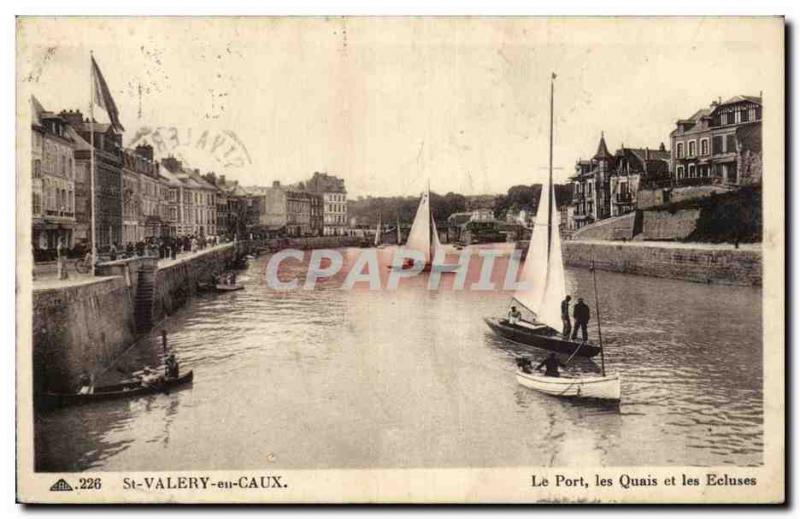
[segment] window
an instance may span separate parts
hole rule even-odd
[[[40,178],[41,176],[41,161],[40,159],[36,159],[33,163],[33,178]]]
[[[748,122],[750,117],[748,116],[750,115],[749,110],[750,109],[746,108],[745,109],[741,111],[741,122]]]
[[[712,153],[715,155],[723,153],[723,143],[722,136],[714,136],[712,142]]]
[[[42,210],[41,203],[41,197],[39,193],[33,193],[32,211],[34,215],[38,215],[41,214]]]
[[[696,155],[696,142],[695,140],[691,140],[688,144],[688,156],[691,157],[695,157]]]
[[[734,134],[730,134],[726,136],[726,153],[732,153],[736,151],[736,147],[735,136]]]
[[[700,152],[701,156],[705,156],[709,154],[709,142],[707,138],[703,139],[701,139],[700,144]]]
[[[696,168],[694,164],[690,164],[688,167],[688,177],[691,178],[695,178],[696,176]]]
[[[678,179],[682,179],[684,176],[684,167],[682,166],[677,166],[676,171],[676,175]]]
[[[684,144],[681,142],[677,144],[677,158],[683,158],[684,154]]]

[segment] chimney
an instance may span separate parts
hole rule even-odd
[[[83,123],[83,116],[80,110],[70,110],[66,111],[62,111],[59,116],[72,126],[76,128]]]
[[[646,147],[645,150],[645,160],[649,160],[649,147]]]
[[[659,151],[664,152],[666,151],[665,144],[662,142],[661,142],[659,147]]]
[[[281,186],[280,181],[278,180],[274,180],[272,184],[273,188],[280,188]]]
[[[153,147],[148,144],[141,144],[136,146],[135,151],[138,155],[146,158],[151,161],[153,160]]]
[[[226,183],[226,176],[224,175],[220,175],[219,180],[220,184],[225,185]]]
[[[182,166],[182,162],[175,158],[175,157],[171,155],[168,157],[162,159],[162,165],[171,172],[175,172],[180,170]]]

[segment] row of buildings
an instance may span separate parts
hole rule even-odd
[[[630,148],[622,145],[613,154],[609,150],[602,132],[596,152],[589,160],[577,160],[574,176],[570,179],[573,185],[573,200],[566,210],[569,229],[577,229],[600,220],[625,214],[647,205],[657,205],[668,202],[670,192],[676,188],[699,186],[715,186],[721,189],[734,189],[741,186],[759,184],[761,180],[762,148],[762,97],[738,95],[724,102],[718,99],[685,119],[680,119],[669,135],[670,150],[663,143],[652,148]]]
[[[343,179],[324,173],[316,173],[306,182],[291,186],[283,186],[276,181],[271,187],[245,187],[213,173],[202,174],[198,169],[189,167],[173,156],[156,159],[151,144],[142,144],[130,149],[123,146],[121,129],[111,124],[91,122],[79,111],[70,110],[57,113],[46,110],[37,99],[32,98],[32,245],[36,261],[52,259],[58,247],[82,251],[91,249],[93,208],[96,213],[94,221],[98,251],[108,249],[113,243],[118,249],[154,238],[188,236],[205,237],[244,236],[251,233],[298,236],[325,235],[344,235],[347,225],[347,195]],[[94,205],[92,199],[91,174],[95,178]]]

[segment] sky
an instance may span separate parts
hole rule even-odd
[[[472,194],[504,193],[512,185],[542,182],[547,178],[550,76],[555,72],[555,181],[564,182],[574,171],[575,160],[593,155],[602,131],[610,148],[669,146],[669,134],[678,118],[685,118],[719,98],[763,93],[768,106],[771,97],[764,80],[782,66],[782,19],[634,18],[231,18],[28,18],[18,20],[17,91],[22,100],[34,94],[47,110],[78,109],[89,112],[89,51],[93,52],[119,108],[126,146],[155,136],[163,141],[160,155],[174,154],[201,171],[213,171],[245,185],[298,182],[321,170],[344,178],[350,196],[416,196],[429,180],[434,192]],[[98,107],[94,117],[108,120]]]

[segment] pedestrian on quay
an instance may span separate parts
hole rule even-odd
[[[578,298],[578,303],[574,306],[573,315],[575,322],[575,327],[572,333],[572,340],[577,339],[578,330],[581,330],[583,343],[588,340],[588,332],[587,328],[590,317],[590,310],[588,305],[584,303],[583,298]]]
[[[571,295],[567,295],[561,304],[561,315],[563,326],[562,334],[565,338],[569,338],[572,327],[569,312],[569,308],[571,299]]]
[[[64,243],[63,238],[59,238],[57,245],[57,272],[59,280],[64,280],[68,279],[68,275],[65,260]]]

